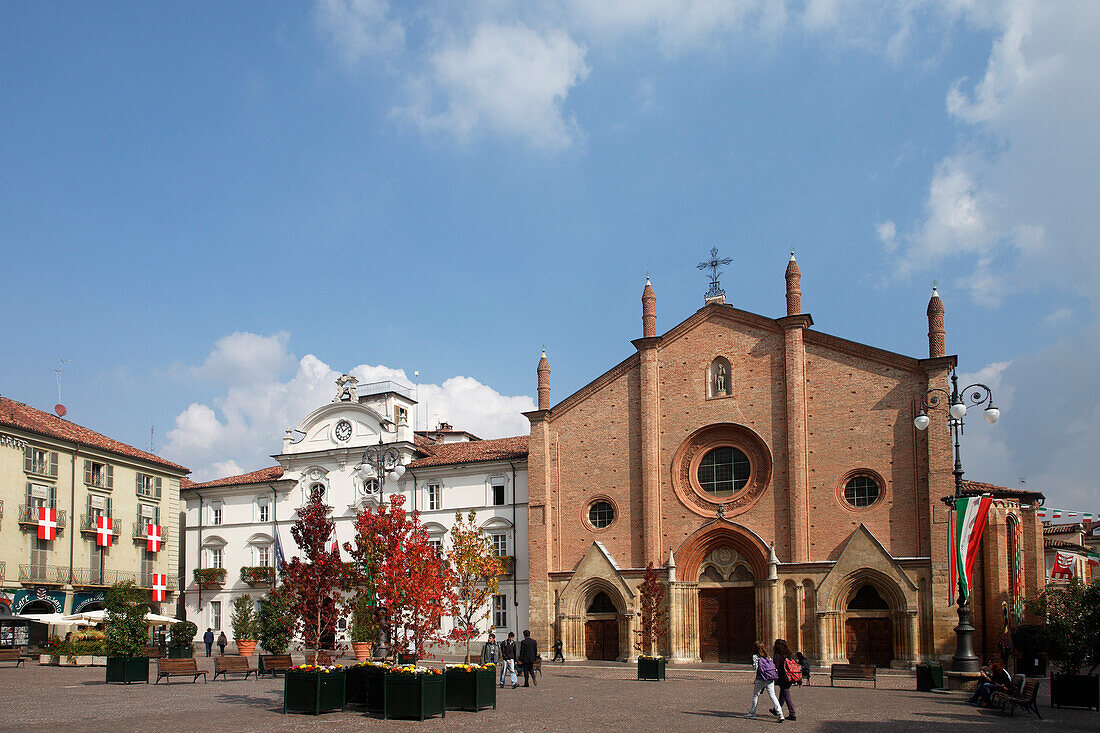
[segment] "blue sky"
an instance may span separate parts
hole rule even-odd
[[[8,315],[0,392],[48,410],[56,399],[56,360],[68,358],[63,397],[72,419],[137,445],[148,445],[151,424],[158,452],[193,467],[199,478],[267,464],[282,432],[330,392],[332,373],[359,367],[364,378],[420,374],[426,413],[491,436],[523,432],[541,344],[548,345],[556,402],[629,354],[640,329],[640,291],[648,271],[658,294],[659,330],[666,330],[701,306],[707,280],[695,267],[713,245],[734,260],[721,280],[731,304],[770,316],[783,314],[783,267],[792,246],[803,270],[804,305],[820,330],[919,357],[926,353],[924,307],[934,278],[947,306],[948,350],[959,354],[961,370],[990,382],[1006,410],[997,428],[974,424],[964,447],[969,476],[1015,486],[1022,475],[1060,504],[1100,510],[1091,474],[1096,439],[1094,298],[1099,274],[1095,120],[1100,8],[1085,2],[868,2],[546,2],[398,3],[334,0],[308,3],[0,5],[0,248],[5,266],[0,301]]]

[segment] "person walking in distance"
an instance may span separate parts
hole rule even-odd
[[[203,636],[203,641],[205,645],[206,652],[206,656],[210,657],[212,652],[212,648],[215,638],[211,628],[209,626]]]
[[[491,663],[495,665],[499,663],[499,648],[495,640],[495,634],[490,633],[481,653],[481,664],[486,665]]]
[[[796,660],[798,661],[802,674],[803,682],[806,686],[810,686],[810,678],[811,670],[809,662],[802,652],[796,652]]]
[[[774,706],[773,711],[779,723],[784,721],[779,702],[775,693],[775,684],[778,674],[773,661],[768,655],[766,647],[759,640],[755,644],[755,652],[752,659],[755,676],[753,685],[752,704],[746,718],[755,718],[759,697],[762,692],[767,692]]]
[[[223,656],[225,655],[225,649],[228,643],[228,640],[223,630],[219,635],[217,642],[220,651],[220,655]]]
[[[507,639],[500,646],[501,668],[500,686],[504,688],[506,675],[510,675],[512,688],[518,687],[518,679],[516,671],[516,662],[517,648],[514,639],[515,636],[513,632],[509,632]]]
[[[556,662],[560,660],[561,663],[564,663],[563,648],[563,644],[560,638],[555,640],[554,645],[554,656],[551,662]]]
[[[779,689],[778,698],[780,705],[786,704],[788,720],[796,721],[796,715],[790,691],[792,686],[800,683],[802,679],[801,668],[793,656],[786,641],[782,639],[776,639],[773,648],[773,661],[777,671],[777,685]],[[782,714],[782,707],[777,710]]]
[[[538,657],[537,642],[530,635],[530,630],[524,630],[523,634],[524,638],[521,642],[519,648],[519,662],[522,668],[524,677],[524,687],[529,687],[529,680],[533,679],[537,687],[537,678],[534,672],[535,662]]]

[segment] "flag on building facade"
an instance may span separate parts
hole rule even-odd
[[[166,574],[158,574],[154,573],[152,576],[152,600],[156,602],[162,602],[165,600],[167,584],[167,578]]]
[[[1051,578],[1069,579],[1073,577],[1073,573],[1074,555],[1066,552],[1057,551],[1055,558],[1054,565],[1051,571]]]
[[[282,572],[285,564],[285,557],[277,531],[276,533],[274,545],[275,565],[277,572]]]
[[[951,534],[949,545],[949,565],[950,569],[949,604],[955,602],[954,594],[961,585],[962,601],[969,600],[974,565],[978,555],[982,536],[992,499],[984,497],[960,497],[956,499],[953,521],[949,523]]]
[[[147,550],[150,552],[159,552],[162,545],[161,526],[156,524],[147,524]]]
[[[57,514],[55,509],[47,507],[38,507],[38,516],[37,520],[38,530],[38,539],[51,541],[56,538],[57,522]]]
[[[113,520],[111,517],[99,516],[96,519],[96,542],[97,546],[106,547],[111,547],[114,535],[113,530]]]
[[[1100,553],[1093,551],[1087,551],[1086,556],[1088,562],[1092,567],[1100,566]]]

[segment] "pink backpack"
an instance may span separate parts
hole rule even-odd
[[[789,657],[784,660],[784,669],[788,682],[793,683],[800,683],[802,680],[802,671],[798,662],[794,659]]]

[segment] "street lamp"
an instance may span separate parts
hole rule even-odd
[[[916,428],[922,431],[929,427],[931,420],[926,412],[939,408],[944,397],[948,400],[948,424],[952,431],[954,440],[954,474],[955,491],[953,496],[941,497],[950,510],[955,507],[956,500],[963,495],[963,471],[961,462],[959,437],[963,432],[963,419],[967,413],[967,404],[978,406],[989,403],[983,412],[984,419],[991,425],[1000,418],[1000,411],[994,405],[990,387],[980,383],[971,384],[959,390],[957,374],[952,369],[951,380],[951,392],[941,388],[928,389],[921,398],[921,410],[913,421]],[[980,670],[979,658],[974,654],[972,637],[975,630],[971,623],[971,612],[969,599],[963,596],[963,578],[960,573],[958,583],[957,609],[959,621],[955,629],[957,640],[956,652],[952,661],[953,671],[976,673]]]
[[[378,484],[379,501],[382,499],[384,481],[388,478],[392,481],[398,481],[404,474],[406,469],[402,462],[400,451],[394,447],[385,447],[383,441],[383,431],[387,429],[387,425],[394,425],[391,421],[383,419],[380,423],[379,440],[377,446],[369,446],[365,449],[356,473],[365,484],[372,478],[377,478]]]

